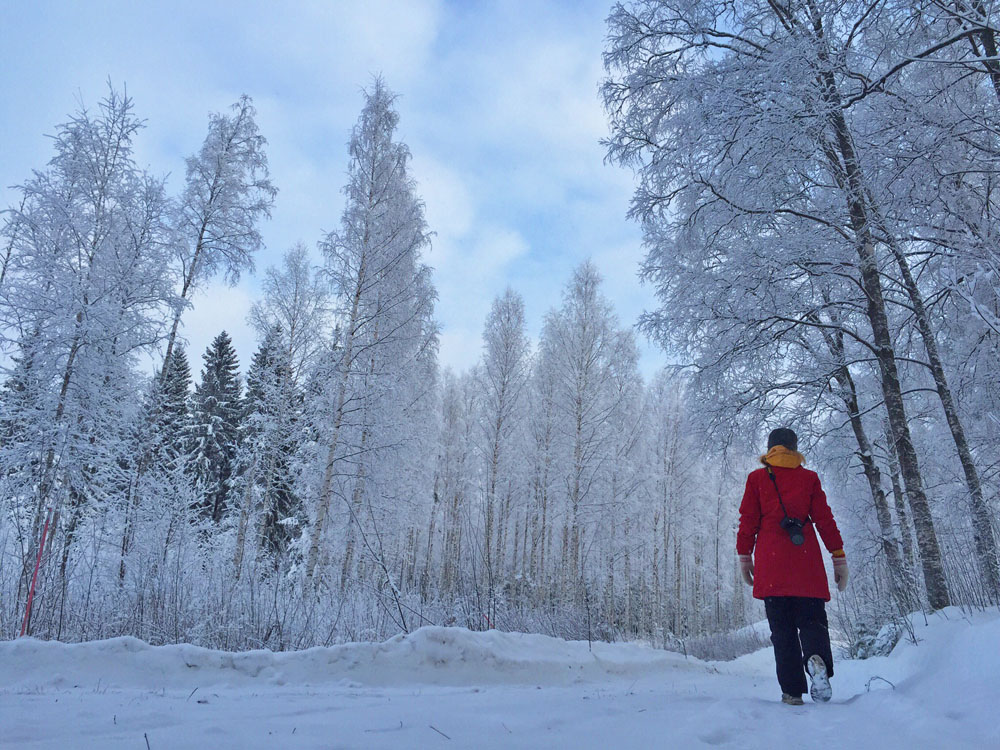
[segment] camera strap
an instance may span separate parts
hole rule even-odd
[[[775,488],[778,499],[784,514],[785,518],[789,518],[786,507],[783,502],[775,475],[772,470],[771,466],[765,463],[765,467]],[[812,521],[807,514],[806,520],[805,518],[803,523],[808,523]]]

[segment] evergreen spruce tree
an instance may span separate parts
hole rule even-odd
[[[30,417],[33,403],[39,400],[39,384],[34,374],[34,364],[30,338],[18,342],[18,353],[12,357],[13,362],[9,375],[0,388],[0,452],[9,452],[21,441],[24,430],[33,421]],[[20,459],[16,459],[10,462],[2,464],[14,468]]]
[[[279,347],[281,336],[280,328],[274,327],[269,330],[254,355],[247,376],[247,387],[244,402],[246,416],[255,413],[265,413],[267,400],[277,379],[281,377],[281,368]],[[247,423],[243,434],[250,436],[260,434],[261,425]]]
[[[302,398],[295,386],[284,335],[279,327],[272,327],[267,333],[252,361],[248,374],[240,447],[237,457],[238,477],[234,483],[240,508],[234,567],[238,577],[246,549],[248,532],[254,528],[258,531],[258,550],[269,554],[277,565],[295,534],[302,508],[294,490],[292,462],[297,446],[296,432],[300,418]]]
[[[188,452],[187,429],[189,420],[191,379],[190,368],[184,348],[178,345],[165,362],[161,375],[157,380],[158,401],[155,405],[154,419],[159,442],[169,462],[174,463]]]
[[[203,355],[204,367],[193,398],[191,420],[188,432],[191,449],[188,465],[188,470],[196,486],[199,499],[195,504],[201,515],[218,524],[226,511],[238,444],[243,404],[241,394],[242,388],[238,370],[238,359],[230,337],[224,330],[216,337]]]

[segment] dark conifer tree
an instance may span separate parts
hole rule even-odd
[[[242,560],[248,528],[257,528],[259,549],[269,554],[278,562],[296,533],[302,510],[293,488],[292,462],[297,446],[296,432],[300,419],[302,396],[295,387],[281,330],[275,327],[268,332],[254,356],[248,373],[243,426],[238,462],[239,477],[237,484],[240,488],[242,503],[237,543],[236,567]]]
[[[155,415],[156,425],[162,442],[174,459],[187,453],[189,448],[186,442],[186,429],[189,421],[191,377],[190,368],[184,348],[177,345],[165,363],[159,382],[158,394],[159,398]]]
[[[39,400],[39,384],[34,376],[33,357],[29,339],[18,343],[19,352],[14,356],[9,376],[0,387],[0,444],[9,449],[17,442],[26,425],[31,422],[29,418],[32,404]]]
[[[188,432],[191,447],[188,467],[199,492],[198,510],[207,518],[219,523],[226,511],[238,444],[243,406],[237,356],[230,337],[224,330],[216,337],[203,355],[204,367],[193,398],[191,420]]]

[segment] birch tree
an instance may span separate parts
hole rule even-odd
[[[180,279],[179,297],[167,342],[165,358],[169,358],[176,340],[181,317],[194,292],[221,270],[228,283],[235,283],[243,272],[254,270],[253,255],[263,246],[258,224],[262,219],[268,218],[277,192],[270,179],[265,149],[266,143],[256,124],[256,111],[250,98],[244,94],[231,108],[229,113],[210,114],[208,132],[199,153],[187,159],[185,188],[175,208],[173,220],[174,244]]]
[[[325,415],[320,429],[325,442],[306,559],[306,578],[313,579],[334,493],[337,468],[344,468],[343,452],[363,457],[373,447],[374,409],[381,405],[375,397],[400,377],[407,364],[423,374],[436,353],[436,328],[431,319],[434,295],[427,268],[419,263],[420,252],[428,245],[428,234],[413,178],[409,175],[409,149],[394,138],[399,118],[393,106],[394,96],[379,78],[365,95],[365,104],[350,141],[349,179],[345,191],[347,202],[339,230],[330,233],[321,245],[333,291],[339,332],[337,361],[329,377]],[[353,536],[366,482],[364,461],[355,461],[348,505],[350,518],[342,571],[350,569],[356,543]],[[345,427],[352,427],[354,444],[347,449],[343,443]]]
[[[330,292],[328,284],[318,269],[312,268],[307,248],[299,242],[283,255],[281,266],[267,268],[262,281],[262,298],[254,303],[248,319],[261,336],[267,336],[275,327],[281,330],[281,339],[286,345],[285,357],[290,365],[293,381],[301,387],[307,372],[317,364],[317,360],[324,348],[330,323]]]
[[[139,387],[135,369],[137,357],[163,340],[165,311],[176,302],[166,261],[166,201],[162,182],[136,168],[131,145],[141,125],[133,113],[131,100],[112,89],[94,112],[83,109],[56,131],[53,160],[21,187],[22,209],[12,212],[4,231],[13,244],[0,304],[3,335],[19,341],[18,392],[32,399],[15,417],[19,438],[7,448],[3,473],[17,500],[24,530],[22,588],[46,517],[52,520],[52,538],[58,540],[60,598],[70,596],[66,575],[77,535],[108,504],[127,481],[123,471],[123,447],[136,402],[129,392]]]
[[[615,389],[614,377],[618,367],[628,367],[630,355],[634,367],[634,347],[628,334],[619,330],[611,307],[600,291],[601,280],[594,265],[588,262],[577,268],[565,290],[562,305],[547,315],[540,340],[539,357],[547,362],[544,372],[553,379],[553,405],[555,413],[556,443],[561,454],[558,469],[564,506],[561,510],[561,572],[564,588],[579,595],[586,549],[595,530],[594,522],[607,489],[607,482],[613,458],[613,423],[616,412],[624,406],[623,394]]]
[[[737,221],[741,234],[795,241],[789,227],[823,237],[823,249],[835,243],[854,252],[853,261],[841,252],[833,255],[831,272],[847,261],[856,269],[864,299],[862,310],[872,339],[866,346],[880,373],[880,386],[918,536],[926,592],[932,608],[947,606],[949,599],[937,536],[909,424],[881,270],[890,247],[882,233],[858,133],[864,131],[841,88],[852,84],[843,63],[851,35],[847,5],[806,3],[795,7],[753,2],[733,5],[693,1],[680,3],[640,2],[615,8],[607,65],[614,75],[604,86],[605,101],[612,116],[613,135],[608,141],[610,157],[639,169],[641,185],[633,204],[633,215],[644,221],[649,252],[648,277],[670,288],[669,249],[683,235],[688,243],[708,238],[725,214]],[[666,212],[680,209],[676,220]]]
[[[510,288],[495,299],[485,325],[483,362],[477,373],[481,395],[482,452],[484,461],[485,498],[482,547],[484,556],[483,565],[489,593],[489,601],[493,603],[497,579],[504,572],[508,551],[508,534],[516,498],[522,497],[519,454],[523,447],[523,427],[526,415],[524,411],[527,381],[530,374],[529,347],[525,330],[524,301]],[[491,611],[489,615],[492,619],[496,613]]]

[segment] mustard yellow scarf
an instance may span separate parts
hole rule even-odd
[[[797,451],[793,451],[782,445],[775,445],[764,455],[759,458],[762,464],[787,468],[795,468],[805,463],[805,457]]]

